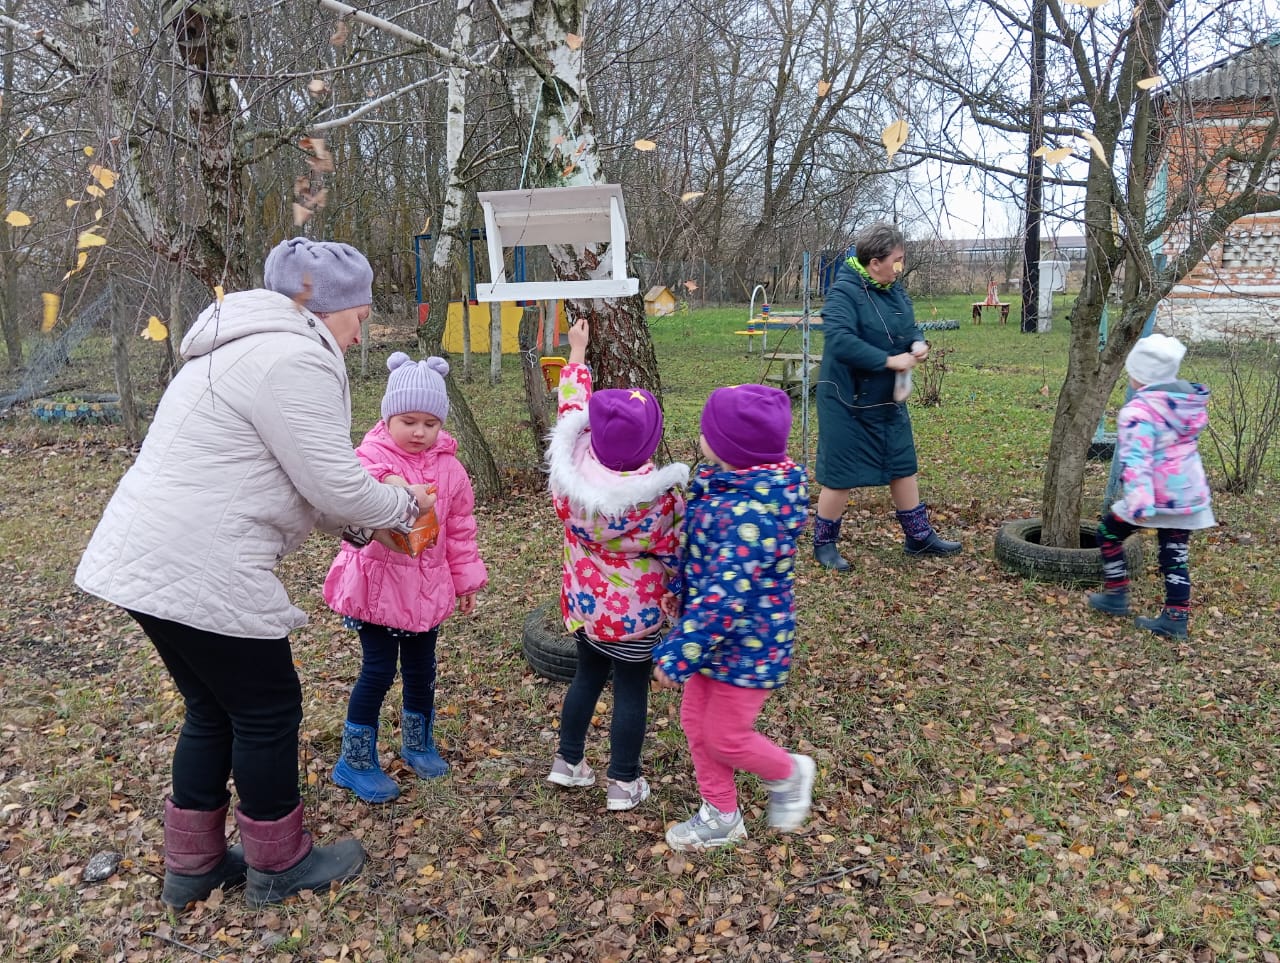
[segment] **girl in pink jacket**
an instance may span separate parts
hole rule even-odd
[[[607,809],[630,810],[649,797],[649,788],[639,769],[646,727],[651,655],[664,619],[659,604],[676,569],[684,501],[680,489],[688,483],[688,465],[674,464],[658,469],[651,460],[662,435],[663,417],[655,397],[643,389],[606,389],[594,393],[585,355],[589,334],[586,320],[580,320],[569,329],[570,357],[559,378],[558,421],[551,434],[547,455],[553,501],[565,531],[561,604],[567,630],[577,636],[577,666],[562,709],[559,748],[547,780],[565,788],[592,786],[597,777],[584,758],[586,732],[602,689],[612,670],[614,695]]]
[[[473,613],[477,592],[487,584],[487,572],[477,550],[473,489],[464,467],[456,457],[457,443],[442,427],[450,407],[443,378],[450,368],[444,358],[434,357],[415,363],[404,352],[395,352],[386,362],[391,373],[381,407],[382,419],[366,435],[355,453],[377,481],[435,485],[438,539],[415,557],[373,541],[361,548],[345,542],[326,579],[323,598],[333,610],[345,616],[344,624],[358,631],[363,653],[361,672],[351,694],[343,735],[342,756],[333,772],[333,781],[368,802],[386,802],[399,796],[399,786],[382,770],[377,753],[377,728],[382,703],[395,678],[398,657],[403,680],[401,757],[422,779],[443,776],[449,768],[436,749],[433,733],[438,626],[458,607],[464,616]]]

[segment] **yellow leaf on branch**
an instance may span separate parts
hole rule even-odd
[[[225,297],[225,293],[222,285],[218,285],[213,288],[216,302],[221,305]]]
[[[899,119],[886,127],[882,133],[882,140],[887,152],[887,157],[890,162],[906,141],[910,130],[904,120]]]
[[[644,138],[634,140],[634,149],[644,152],[656,150],[656,142]]]
[[[105,197],[105,191],[95,184],[91,184],[86,187],[86,192],[92,196],[99,199]]]
[[[819,97],[825,97],[830,91],[832,84],[826,80],[820,80],[817,86],[817,90]]]
[[[5,216],[5,222],[13,227],[24,227],[31,225],[31,218],[26,214],[18,210],[12,210]]]
[[[89,256],[86,251],[81,251],[77,256],[77,261],[76,266],[65,274],[62,280],[65,281],[81,271],[85,265]]]
[[[153,315],[149,317],[146,329],[142,332],[141,337],[153,341],[162,341],[168,338],[168,328],[157,316]]]
[[[100,165],[91,165],[89,169],[91,174],[98,183],[105,189],[111,189],[115,185],[117,178],[116,173]]]
[[[581,48],[583,41],[582,37],[573,33],[567,33],[565,37],[566,45],[573,50],[577,50]]]
[[[97,234],[90,230],[80,232],[77,243],[77,250],[81,250],[89,248],[103,246],[107,243],[105,238]]]
[[[705,192],[703,191],[687,191],[682,194],[680,200],[683,202],[687,202],[698,197],[704,196]]]
[[[95,153],[95,148],[91,146],[86,146],[82,148],[85,156],[89,157],[93,157]]]
[[[1108,169],[1110,166],[1106,151],[1101,143],[1095,135],[1091,132],[1081,132],[1080,137],[1087,143],[1093,152],[1094,156],[1100,160]]]
[[[1136,82],[1136,86],[1140,89],[1145,90],[1150,90],[1162,83],[1164,78],[1161,75],[1157,74],[1152,76],[1141,79]]]
[[[41,331],[47,333],[57,324],[61,298],[57,294],[45,292],[41,294],[43,305],[43,315]]]

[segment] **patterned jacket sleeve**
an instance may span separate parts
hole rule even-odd
[[[772,562],[773,556],[765,552],[763,545],[776,543],[777,523],[766,515],[758,520],[760,535],[753,543],[736,542],[723,545],[685,590],[683,611],[673,628],[655,648],[653,658],[666,676],[676,682],[683,683],[702,668],[715,662],[720,643],[745,610],[737,587],[740,582],[751,582],[750,572],[758,571]]]
[[[591,371],[585,364],[570,363],[561,368],[557,402],[557,417],[563,416],[566,412],[585,410],[593,390]]]

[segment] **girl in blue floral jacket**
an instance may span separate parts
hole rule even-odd
[[[667,843],[676,850],[707,849],[733,844],[747,836],[736,798],[735,771],[741,769],[758,774],[770,789],[769,826],[789,832],[802,826],[809,812],[815,765],[809,757],[787,752],[755,729],[756,720],[770,693],[785,682],[790,670],[795,627],[793,583],[797,539],[807,520],[808,498],[805,471],[787,458],[787,440],[791,425],[791,403],[784,391],[751,384],[715,389],[701,416],[701,447],[707,459],[691,485],[687,504],[682,575],[671,587],[683,589],[671,602],[675,627],[654,650],[655,678],[663,686],[683,685],[681,716],[703,802],[697,814],[667,831]]]

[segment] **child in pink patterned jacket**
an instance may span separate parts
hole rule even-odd
[[[616,811],[633,809],[649,796],[649,787],[640,772],[640,756],[645,733],[652,650],[661,633],[664,617],[659,604],[677,565],[684,499],[680,489],[688,483],[689,466],[675,463],[659,469],[651,460],[662,435],[663,417],[655,397],[644,389],[605,389],[593,393],[591,375],[584,362],[589,333],[587,322],[581,319],[569,329],[570,357],[559,378],[558,420],[550,436],[547,456],[554,506],[565,527],[561,603],[566,628],[577,637],[577,667],[563,704],[558,751],[547,780],[562,787],[593,786],[596,776],[584,758],[586,732],[604,684],[612,671],[614,695],[606,808]]]
[[[1198,448],[1198,437],[1207,424],[1208,388],[1178,379],[1178,370],[1186,349],[1176,338],[1154,333],[1139,340],[1125,361],[1134,394],[1119,412],[1116,457],[1121,461],[1123,492],[1099,524],[1099,542],[1104,564],[1104,591],[1090,594],[1089,606],[1106,614],[1129,616],[1129,577],[1122,543],[1138,528],[1156,528],[1159,542],[1159,565],[1164,581],[1164,608],[1157,618],[1138,617],[1135,624],[1160,636],[1186,639],[1191,586],[1188,561],[1190,531],[1215,526],[1210,493]]]
[[[401,758],[424,780],[443,776],[450,768],[438,753],[433,734],[438,627],[458,608],[464,616],[473,613],[477,592],[487,584],[487,571],[477,551],[473,488],[465,469],[456,456],[457,441],[442,428],[450,406],[443,377],[450,369],[445,359],[434,357],[415,363],[403,352],[394,352],[387,361],[390,374],[381,407],[382,419],[366,435],[355,452],[375,480],[436,486],[437,540],[414,557],[376,542],[360,548],[345,542],[323,585],[325,602],[359,633],[363,656],[360,674],[350,696],[340,759],[333,772],[333,781],[368,802],[387,802],[400,794],[398,784],[382,770],[377,752],[377,730],[382,703],[395,678],[398,658],[403,684]]]

